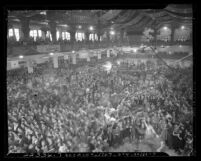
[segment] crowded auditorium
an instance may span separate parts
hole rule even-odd
[[[8,148],[8,153],[27,153],[31,154],[56,153],[85,153],[98,152],[104,153],[111,152],[144,152],[165,153],[171,156],[190,156],[194,155],[193,122],[193,74],[192,25],[193,13],[191,4],[170,4],[158,9],[111,9],[33,10],[8,10],[7,25],[7,104]]]

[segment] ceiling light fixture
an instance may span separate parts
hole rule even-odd
[[[110,33],[111,35],[115,35],[115,31],[110,31]]]
[[[90,30],[92,31],[94,29],[93,26],[90,26],[89,29]]]
[[[21,55],[19,57],[20,59],[24,59],[22,58],[25,56]]]

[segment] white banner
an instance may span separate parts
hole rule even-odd
[[[37,51],[42,53],[49,52],[56,52],[60,51],[60,45],[37,45]]]
[[[76,64],[76,56],[74,54],[72,58],[72,63],[75,64]]]
[[[53,62],[54,68],[58,68],[58,57],[53,57]]]
[[[107,50],[107,57],[110,57],[110,50]]]
[[[101,53],[96,54],[98,55],[98,59],[101,59]]]

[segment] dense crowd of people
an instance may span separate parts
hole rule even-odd
[[[132,60],[128,61],[122,59],[112,63],[112,68],[106,71],[102,64],[97,64],[92,67],[85,64],[79,68],[62,61],[65,65],[59,64],[59,68],[53,68],[52,61],[34,68],[34,73],[29,74],[25,68],[7,72],[7,91],[8,113],[8,134],[9,152],[14,153],[27,153],[68,152],[106,152],[113,148],[125,143],[127,139],[135,145],[143,143],[149,144],[154,151],[165,151],[165,148],[173,149],[178,155],[192,155],[193,149],[193,106],[192,67],[182,68],[178,66],[171,69],[161,64],[154,64],[150,62],[144,63],[134,64]]]

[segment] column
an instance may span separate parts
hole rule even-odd
[[[76,64],[76,55],[73,55],[72,58],[72,64]]]
[[[107,33],[107,41],[110,41],[110,34],[108,30]]]
[[[90,34],[87,30],[85,33],[85,41],[88,42],[89,40],[89,36]]]
[[[123,44],[124,40],[124,36],[123,38],[124,34],[124,29],[121,29],[120,32],[120,43]]]
[[[53,43],[56,42],[56,22],[52,21],[49,22],[50,27],[50,31],[52,36],[52,41]]]
[[[100,42],[100,38],[101,34],[99,30],[98,29],[97,35],[99,43]]]
[[[64,31],[60,30],[56,30],[59,32],[59,36],[58,40],[61,39],[62,39],[62,32]]]
[[[71,28],[69,32],[70,32],[70,38],[72,44],[73,42],[73,45],[76,41],[75,37],[76,31],[76,26],[75,25],[71,25]]]
[[[176,28],[172,26],[171,29],[172,33],[171,34],[171,43],[174,43],[174,33]]]
[[[98,59],[101,59],[101,53],[100,52],[96,53],[98,54]]]
[[[20,18],[21,22],[22,26],[21,24],[21,28],[24,38],[23,36],[24,41],[28,41],[29,37],[30,28],[29,27],[29,21],[30,21],[27,17],[24,17]]]
[[[107,53],[107,57],[110,57],[110,50],[108,48]]]
[[[58,57],[56,56],[54,57],[53,58],[53,62],[54,68],[58,68]]]
[[[50,27],[50,31],[52,36],[52,41],[53,43],[56,42],[56,21],[55,23],[56,11],[54,10],[49,10],[45,13],[48,14],[46,16],[49,21],[49,23],[48,23]]]
[[[46,27],[42,27],[41,29],[42,33],[42,39],[45,40],[46,38],[47,28]]]

